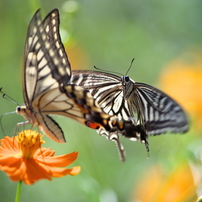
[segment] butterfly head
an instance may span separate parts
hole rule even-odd
[[[123,94],[125,99],[128,99],[133,91],[134,87],[134,83],[132,81],[129,76],[124,76],[122,77],[121,77],[123,89]]]
[[[20,106],[17,106],[16,109],[16,113],[20,114],[23,113],[24,110],[25,112],[26,106],[24,105]]]
[[[121,77],[122,85],[125,86],[126,86],[129,81],[130,81],[130,77],[128,76],[123,76]]]
[[[16,109],[16,113],[21,115],[30,123],[35,124],[33,125],[38,125],[37,119],[36,118],[33,112],[24,105],[20,106],[17,106]]]

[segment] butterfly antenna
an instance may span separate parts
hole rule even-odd
[[[124,76],[122,74],[117,72],[106,70],[101,69],[95,66],[94,67],[95,69],[103,72],[108,72],[109,73],[116,74],[117,76],[117,74],[121,76]]]
[[[131,61],[130,65],[125,75],[127,75],[130,70],[135,59],[134,57]]]
[[[3,98],[12,102],[19,106],[19,105],[13,98],[9,96],[5,93],[2,91],[2,86],[0,89],[0,93],[1,93]]]
[[[0,89],[0,93],[1,93],[3,98],[12,102],[13,103],[14,103],[19,106],[19,104],[12,98],[2,91],[2,86]],[[5,113],[0,116],[0,127],[5,137],[5,134],[2,123],[2,117],[5,115],[16,113],[16,111],[12,111],[14,112],[9,112]]]

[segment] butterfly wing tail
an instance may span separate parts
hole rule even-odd
[[[39,126],[40,128],[44,133],[45,134],[53,140],[59,143],[64,143],[66,142],[63,131],[62,130],[55,120],[50,117],[50,116],[45,115],[41,116],[41,115],[38,117],[36,117],[40,119],[40,124]]]

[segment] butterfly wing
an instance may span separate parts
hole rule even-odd
[[[111,116],[105,114],[88,91],[76,85],[64,85],[62,92],[59,88],[55,88],[45,92],[41,94],[34,100],[33,105],[38,114],[49,115],[47,114],[58,115],[68,117],[73,119],[82,124],[90,127],[96,129],[105,126],[105,121],[106,123],[110,120]],[[108,125],[106,124],[106,129]]]
[[[54,34],[56,37],[59,24],[56,23],[59,21],[59,18],[57,10],[55,10],[48,15],[47,19],[51,18],[51,20],[45,20],[45,22],[52,21],[49,23],[50,27],[46,25],[46,31],[42,20],[40,14],[39,9],[33,17],[30,23],[28,30],[26,42],[25,46],[24,59],[24,66],[23,73],[24,71],[23,81],[23,86],[24,98],[26,106],[31,107],[32,103],[37,96],[42,93],[56,87],[60,87],[60,84],[69,82],[71,76],[70,72],[71,72],[70,66],[66,56],[61,50],[62,45],[60,40],[58,40],[58,47],[54,41],[50,40],[50,38],[47,34],[47,27],[52,28],[55,30]]]
[[[43,115],[33,104],[36,99],[44,92],[49,91],[49,90],[60,86],[61,84],[69,82],[71,75],[71,68],[69,62],[59,35],[59,14],[57,8],[47,15],[43,22],[39,10],[35,13],[29,25],[27,35],[24,53],[23,84],[23,90],[25,105],[17,108],[17,112],[25,117],[28,121],[30,123],[34,125],[38,125],[49,137],[58,142],[65,142],[64,134],[60,127],[52,118],[47,115]],[[55,42],[57,39],[57,43]]]
[[[66,69],[67,76],[68,74],[70,79],[72,75],[70,61],[69,63],[68,57],[65,51],[65,48],[61,40],[60,34],[59,31],[60,20],[59,17],[59,13],[58,9],[53,9],[55,10],[51,11],[49,15],[47,15],[43,22],[44,28],[47,35],[48,42],[49,40],[56,51],[57,49],[57,55],[63,60],[59,61],[63,64],[63,68]],[[65,78],[63,78],[61,83],[67,84],[69,83],[69,79],[65,80]]]
[[[123,88],[120,77],[119,77],[115,75],[96,71],[80,70],[73,70],[72,72],[71,82],[84,88],[85,89],[89,90],[91,94],[102,107],[107,114],[114,115],[120,118],[127,119],[132,116],[131,115],[128,111],[128,102],[124,99],[123,98]]]
[[[176,101],[175,101],[170,97],[161,91],[149,85],[142,83],[134,83],[135,90],[137,91],[137,95],[138,97],[139,103],[141,103],[142,112],[143,116],[144,114],[145,126],[149,134],[154,135],[162,134],[167,132],[178,133],[182,133],[187,132],[188,128],[188,121],[186,115],[184,111]],[[132,103],[133,101],[131,100],[135,100],[134,96],[130,98]]]

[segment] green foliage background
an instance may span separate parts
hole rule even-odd
[[[201,24],[202,14],[202,0],[173,0],[169,1],[155,0],[148,1],[144,0],[95,0],[75,1],[79,8],[73,13],[67,13],[65,7],[70,2],[61,0],[56,1],[50,0],[33,1],[18,0],[0,0],[0,85],[6,93],[13,97],[20,104],[24,103],[21,89],[23,56],[23,51],[28,24],[35,11],[42,7],[43,17],[54,8],[59,8],[61,19],[61,30],[67,30],[72,41],[85,52],[89,62],[88,66],[76,67],[78,68],[93,69],[93,66],[125,74],[130,64],[131,58],[136,57],[129,74],[134,80],[158,86],[158,77],[165,65],[183,52],[194,47],[201,48],[202,42],[202,28]],[[61,145],[54,142],[45,137],[46,142],[44,146],[50,147],[59,154],[69,153],[73,151],[79,151],[79,158],[73,165],[81,165],[82,169],[81,173],[74,177],[69,176],[49,181],[42,180],[31,186],[23,185],[22,194],[22,201],[47,201],[51,202],[56,201],[64,202],[69,201],[77,202],[84,201],[102,202],[131,201],[131,195],[149,167],[157,163],[162,165],[169,170],[185,159],[190,159],[188,150],[189,144],[193,139],[192,134],[180,135],[164,135],[150,138],[150,158],[148,159],[144,145],[136,142],[132,142],[123,138],[121,138],[127,154],[127,159],[125,163],[120,162],[114,143],[107,141],[104,137],[100,137],[96,132],[81,125],[67,118],[56,118],[66,134],[67,143]],[[17,184],[9,180],[5,173],[0,172],[0,201],[14,201],[15,192]],[[6,135],[12,136],[16,123],[24,121],[18,114],[3,116],[2,123]],[[2,98],[0,98],[0,114],[15,110],[16,105]],[[1,131],[1,138],[5,135]],[[81,60],[79,57],[73,60]],[[64,43],[67,38],[63,37]]]

